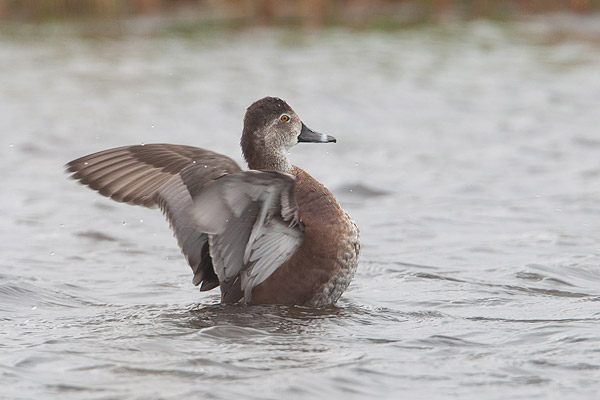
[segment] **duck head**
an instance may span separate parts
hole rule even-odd
[[[242,150],[249,167],[253,169],[270,170],[289,173],[292,167],[287,156],[288,150],[295,145],[302,142],[323,143],[336,142],[335,137],[313,131],[305,125],[294,111],[284,100],[273,97],[266,97],[255,102],[247,109],[244,120],[244,125],[241,142]]]

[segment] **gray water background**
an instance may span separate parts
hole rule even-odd
[[[477,21],[466,25],[381,32],[337,29],[306,31],[264,29],[94,38],[62,31],[0,32],[0,365],[1,399],[292,398],[528,399],[597,398],[600,385],[600,19],[557,16],[510,24]],[[363,250],[356,278],[335,307],[322,309],[274,306],[221,306],[217,292],[200,293],[191,283],[191,274],[160,212],[115,203],[65,178],[63,163],[82,155],[118,145],[159,142],[195,145],[227,154],[243,165],[238,143],[245,109],[251,102],[267,94],[285,98],[311,128],[338,137],[336,145],[299,145],[291,150],[291,159],[331,189],[361,228]]]

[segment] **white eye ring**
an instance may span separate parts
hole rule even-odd
[[[280,120],[283,122],[289,122],[291,118],[290,117],[290,116],[286,114],[282,114],[280,117]]]

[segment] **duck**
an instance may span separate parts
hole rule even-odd
[[[246,110],[240,145],[249,170],[244,170],[232,159],[224,155],[198,147],[161,143],[124,146],[101,151],[81,157],[67,163],[65,167],[72,178],[114,201],[161,210],[169,223],[179,246],[193,272],[193,283],[205,292],[220,286],[222,303],[272,304],[324,307],[334,304],[347,289],[357,270],[360,248],[359,230],[354,220],[343,209],[329,190],[301,168],[291,165],[287,151],[298,143],[336,143],[335,137],[310,130],[286,101],[276,97],[266,97],[252,103]]]

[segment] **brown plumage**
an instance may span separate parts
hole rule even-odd
[[[71,161],[66,166],[72,177],[116,201],[153,208],[161,207],[194,274],[193,284],[200,285],[202,291],[221,285],[222,302],[271,303],[322,306],[334,303],[348,286],[355,272],[360,248],[358,230],[354,222],[342,209],[330,192],[302,169],[292,166],[287,157],[287,150],[298,142],[336,142],[333,137],[314,132],[307,128],[287,103],[280,99],[267,97],[252,104],[247,110],[241,143],[244,155],[251,170],[244,171],[230,158],[201,148],[167,144],[155,144],[120,147],[99,152]]]

